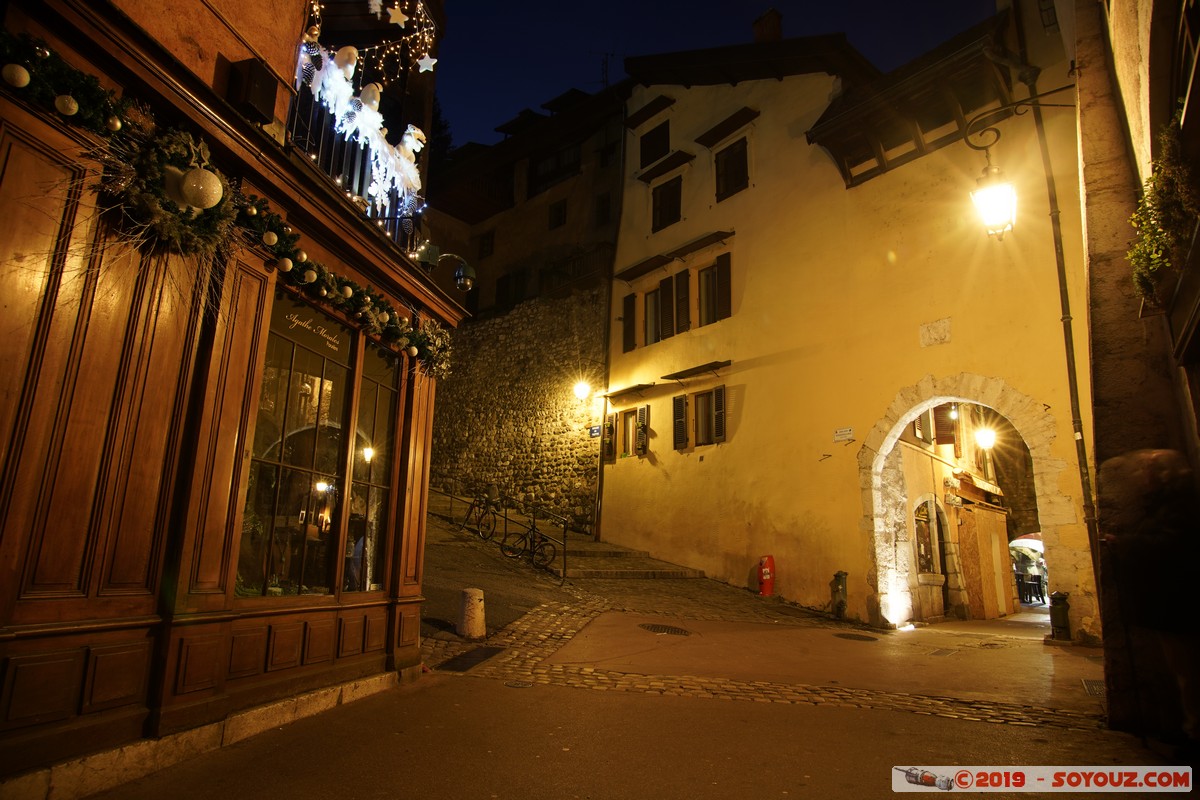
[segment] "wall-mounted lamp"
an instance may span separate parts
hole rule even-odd
[[[996,430],[984,427],[975,430],[975,436],[976,444],[981,448],[985,450],[989,450],[993,448],[996,442]]]
[[[460,291],[467,292],[473,288],[477,277],[475,269],[461,256],[451,253],[441,253],[439,247],[425,239],[410,255],[430,273],[442,260],[449,257],[459,262],[454,274],[455,285]]]
[[[591,386],[585,381],[581,380],[574,385],[573,390],[575,397],[581,401],[587,398],[591,392]]]

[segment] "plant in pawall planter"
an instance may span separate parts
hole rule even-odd
[[[1161,132],[1158,138],[1159,152],[1152,162],[1152,172],[1143,185],[1143,193],[1130,220],[1136,232],[1127,254],[1136,291],[1149,307],[1164,306],[1167,277],[1178,275],[1200,213],[1200,206],[1189,169],[1182,153],[1178,114]]]

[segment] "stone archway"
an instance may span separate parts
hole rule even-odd
[[[1072,630],[1076,638],[1098,637],[1100,628],[1090,553],[1076,498],[1060,490],[1060,485],[1071,486],[1072,477],[1063,475],[1065,470],[1074,471],[1073,466],[1052,453],[1051,446],[1059,432],[1056,420],[1046,407],[1008,385],[1004,380],[967,373],[938,378],[926,375],[921,381],[898,391],[891,405],[866,436],[858,455],[864,513],[860,525],[868,540],[868,615],[872,624],[887,626],[902,624],[913,618],[913,600],[907,580],[912,567],[902,549],[895,546],[895,531],[904,523],[897,487],[901,487],[894,460],[888,460],[905,425],[932,407],[949,402],[969,403],[988,407],[1007,418],[1028,446],[1033,466],[1033,478],[1045,547],[1057,566],[1056,588],[1070,592]]]

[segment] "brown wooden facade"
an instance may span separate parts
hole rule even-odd
[[[237,587],[248,473],[273,311],[278,303],[307,303],[280,283],[266,251],[250,247],[219,263],[137,249],[102,222],[81,155],[96,144],[89,136],[24,103],[17,89],[0,90],[0,272],[3,276],[0,349],[0,776],[146,737],[156,737],[222,719],[232,711],[372,674],[418,669],[424,518],[435,381],[416,360],[396,351],[395,415],[388,430],[389,469],[375,481],[386,487],[386,525],[377,583],[350,593],[340,579],[348,543],[348,513],[333,513],[319,535],[330,550],[327,591],[249,597]],[[424,318],[455,326],[464,313],[295,151],[234,112],[223,96],[228,62],[261,57],[278,81],[275,119],[286,117],[295,58],[308,7],[304,0],[272,0],[266,3],[31,0],[4,4],[6,28],[42,37],[69,63],[147,105],[161,119],[207,141],[218,169],[270,203],[300,234],[309,256]],[[353,320],[315,303],[312,313],[348,330],[347,373],[357,377],[374,346]],[[361,393],[353,390],[345,413],[355,414]],[[222,23],[197,30],[198,13]]]

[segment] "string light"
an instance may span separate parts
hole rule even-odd
[[[407,69],[414,67],[420,59],[429,57],[436,41],[437,26],[422,0],[401,0],[392,4],[391,8],[400,10],[408,18],[403,29],[404,33],[398,39],[359,49],[360,55],[364,60],[370,59],[375,70],[379,74],[381,83],[386,84],[398,77]]]

